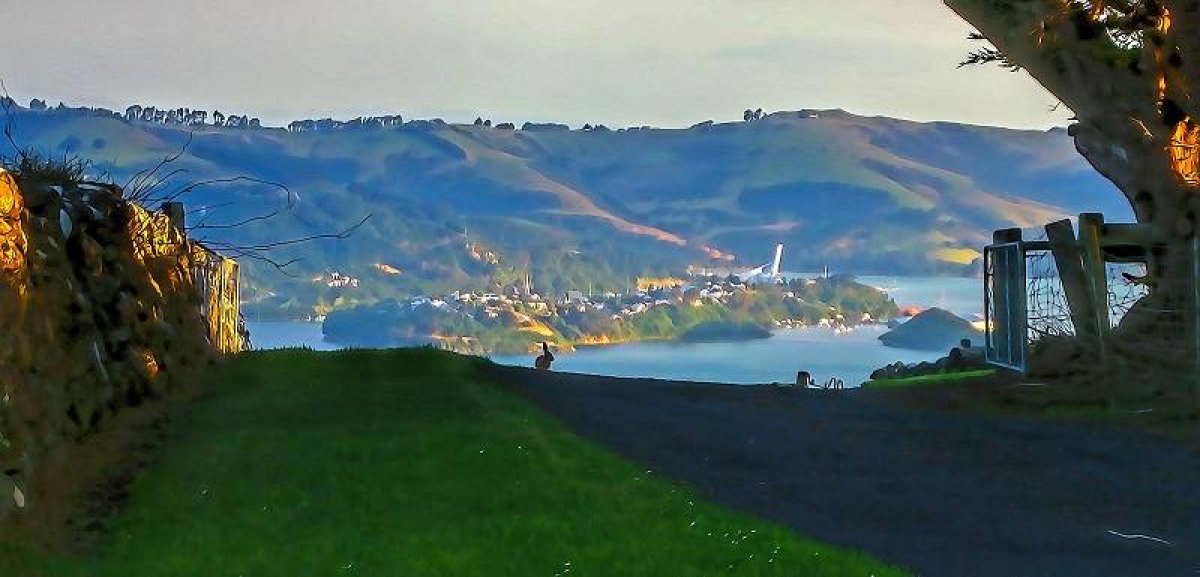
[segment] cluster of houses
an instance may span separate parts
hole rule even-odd
[[[333,272],[325,273],[314,278],[313,283],[322,284],[330,288],[357,288],[360,284],[360,280],[356,278],[341,273],[334,270]]]
[[[711,279],[700,284],[665,288],[655,288],[624,293],[608,292],[592,295],[575,290],[568,291],[558,299],[548,298],[531,291],[512,287],[500,293],[455,292],[442,297],[419,296],[409,300],[408,305],[414,309],[427,307],[455,312],[481,320],[510,316],[519,319],[531,316],[548,316],[571,312],[586,313],[596,311],[607,313],[615,319],[641,314],[656,307],[686,305],[698,307],[707,304],[724,304],[736,293],[750,290],[749,285],[737,281]],[[791,292],[783,294],[785,298],[799,298]]]
[[[506,314],[518,317],[525,315],[546,316],[554,313],[553,303],[536,293],[512,290],[505,293],[464,293],[456,291],[447,297],[452,307],[462,313],[472,316],[481,315],[489,319],[495,319]]]

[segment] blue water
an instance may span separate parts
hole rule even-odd
[[[769,339],[716,343],[679,343],[669,342],[639,343],[583,348],[576,352],[559,354],[554,366],[556,370],[604,375],[742,383],[794,382],[796,371],[805,370],[821,381],[834,377],[844,380],[847,386],[854,386],[865,380],[874,369],[898,361],[909,363],[935,359],[940,354],[883,347],[876,338],[887,330],[879,326],[865,326],[841,335],[822,327],[778,330]],[[975,279],[928,277],[881,277],[863,276],[858,281],[886,290],[900,306],[941,307],[968,318],[982,312],[981,281]],[[318,350],[332,350],[340,347],[323,340],[320,324],[291,322],[247,322],[255,347],[264,349],[305,346]],[[495,355],[492,360],[506,364],[531,366],[534,355]]]
[[[981,279],[954,277],[905,277],[883,276],[860,276],[855,279],[864,284],[883,290],[902,308],[916,306],[923,308],[938,307],[968,319],[983,312],[983,292]],[[794,273],[798,276],[809,278],[817,275],[809,273]]]
[[[747,384],[768,383],[794,383],[797,371],[803,370],[811,373],[814,379],[823,382],[834,377],[842,379],[847,386],[856,386],[866,380],[874,369],[899,361],[907,363],[933,359],[939,355],[921,351],[910,351],[885,347],[876,338],[888,329],[880,326],[867,326],[842,334],[834,334],[832,329],[820,327],[778,330],[768,339],[735,342],[701,343],[654,342],[583,348],[574,353],[558,354],[553,368],[561,371],[631,377],[640,377]],[[503,364],[532,366],[534,355],[492,356],[493,360]]]
[[[324,341],[321,323],[291,322],[253,322],[249,321],[245,323],[250,333],[251,341],[255,349],[275,349],[295,347],[306,347],[316,350],[328,351],[343,348],[336,344]]]

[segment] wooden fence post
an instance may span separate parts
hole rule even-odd
[[[170,224],[178,234],[184,237],[186,233],[186,214],[183,203],[175,201],[162,203],[161,210],[167,217]]]
[[[1069,307],[1071,319],[1076,331],[1076,336],[1082,340],[1097,340],[1100,334],[1096,325],[1097,316],[1094,310],[1093,285],[1088,281],[1078,243],[1070,220],[1061,220],[1045,226],[1050,247]]]
[[[1103,215],[1099,213],[1082,213],[1079,217],[1079,244],[1084,272],[1087,276],[1089,291],[1092,297],[1092,311],[1095,316],[1096,342],[1101,357],[1105,358],[1105,342],[1104,335],[1109,329],[1110,322],[1108,304],[1107,269],[1101,243],[1101,233],[1104,223]]]

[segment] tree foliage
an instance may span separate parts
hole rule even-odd
[[[1200,135],[1193,89],[1200,74],[1200,0],[945,0],[948,5],[981,30],[977,38],[985,38],[995,46],[971,53],[965,63],[997,62],[1026,70],[1075,113],[1078,122],[1072,129],[1080,152],[1101,172],[1125,192],[1141,219],[1154,222],[1156,215],[1175,208],[1190,221],[1171,224],[1191,235],[1196,220],[1190,205],[1194,190],[1200,183],[1196,161]]]
[[[1069,128],[1079,152],[1103,175],[1121,188],[1140,222],[1155,224],[1170,240],[1166,253],[1153,261],[1150,275],[1160,287],[1186,288],[1183,280],[1190,279],[1190,240],[1196,236],[1200,186],[1200,103],[1193,94],[1200,79],[1200,0],[945,0],[946,4],[979,29],[979,35],[994,46],[968,55],[967,63],[995,62],[1022,68],[1075,113],[1075,124]]]
[[[1156,339],[1155,350],[1193,350],[1200,333],[1195,319],[1197,307],[1194,241],[1198,233],[1200,205],[1200,106],[1194,91],[1200,81],[1200,0],[945,0],[946,4],[976,27],[993,46],[969,55],[968,63],[1000,62],[1023,69],[1075,113],[1075,123],[1070,128],[1077,150],[1102,174],[1122,190],[1140,223],[1149,224],[1156,241],[1139,256],[1146,260],[1148,294],[1122,320],[1120,332],[1133,338],[1116,340],[1113,347]]]

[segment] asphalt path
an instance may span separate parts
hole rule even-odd
[[[1200,576],[1200,451],[1181,442],[1087,425],[904,408],[875,391],[822,392],[767,386],[743,386],[600,377],[492,366],[490,376],[560,418],[581,436],[593,439],[665,476],[689,483],[707,497],[738,510],[784,524],[816,540],[862,550],[925,577],[1141,577]]]

